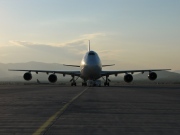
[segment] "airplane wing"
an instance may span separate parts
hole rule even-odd
[[[34,72],[38,74],[39,72],[44,73],[48,73],[46,74],[52,73],[63,74],[64,76],[67,75],[78,76],[79,78],[80,74],[80,71],[58,71],[44,70],[21,70],[13,69],[9,69],[9,71],[21,71],[30,72]]]
[[[131,74],[139,72],[143,73],[146,72],[160,71],[172,70],[170,69],[150,69],[146,70],[129,70],[115,71],[103,71],[101,72],[101,76],[105,76],[114,75],[125,73],[126,74],[131,73]]]

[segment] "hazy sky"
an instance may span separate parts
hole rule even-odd
[[[180,0],[0,0],[0,63],[10,63],[36,61],[40,62],[53,63],[79,64],[82,57],[87,50],[88,40],[91,40],[91,49],[97,52],[101,59],[103,64],[116,64],[115,69],[126,69],[171,68],[174,70],[180,70],[180,64]]]

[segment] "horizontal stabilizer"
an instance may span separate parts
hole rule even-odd
[[[78,65],[70,65],[62,64],[65,66],[77,67],[81,67]]]
[[[116,64],[112,64],[108,65],[102,65],[102,67],[110,66],[114,66]]]

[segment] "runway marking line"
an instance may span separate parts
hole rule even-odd
[[[45,133],[45,130],[53,124],[60,116],[68,107],[71,103],[84,93],[88,88],[85,89],[77,95],[74,97],[67,103],[59,110],[46,121],[32,134],[35,135],[39,135],[43,133],[44,131]]]

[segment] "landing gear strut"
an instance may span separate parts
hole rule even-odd
[[[105,86],[109,86],[110,85],[109,81],[110,83],[110,79],[108,79],[109,75],[108,76],[107,74],[106,79],[102,78],[105,80],[104,85]]]
[[[82,82],[82,86],[87,86],[87,82],[85,80]]]
[[[71,86],[76,86],[76,81],[79,77],[78,78],[77,77],[75,81],[74,76],[71,77],[73,78],[69,81],[71,82]]]

